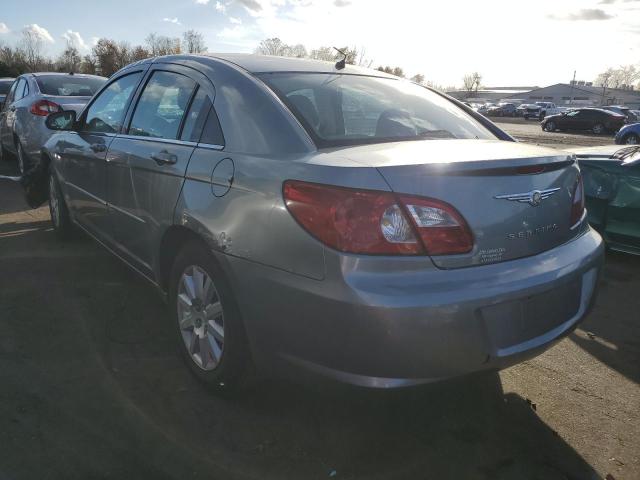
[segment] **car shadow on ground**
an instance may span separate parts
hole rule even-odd
[[[0,473],[1,478],[155,478],[272,478],[277,479],[368,478],[589,479],[598,477],[589,465],[535,414],[534,405],[516,394],[504,394],[497,374],[393,392],[366,391],[343,388],[309,388],[278,380],[255,378],[236,394],[214,395],[192,377],[177,354],[166,310],[152,288],[91,242],[80,239],[67,246],[53,241],[29,256],[30,246],[53,236],[47,221],[3,225],[0,290]]]
[[[640,257],[608,250],[606,258],[606,266],[601,282],[601,289],[593,312],[570,337],[572,341],[602,362],[636,383],[640,383],[640,322],[638,322],[638,302],[629,299],[637,299],[640,292],[637,291],[637,276],[640,271]]]

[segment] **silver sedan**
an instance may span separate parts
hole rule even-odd
[[[90,75],[59,73],[29,73],[20,76],[13,83],[7,93],[0,110],[0,157],[5,159],[16,158],[18,167],[21,174],[28,170],[39,158],[41,148],[52,133],[45,125],[45,119],[50,113],[65,110],[80,111],[92,96],[105,82],[107,78]]]
[[[472,372],[502,368],[536,355],[570,332],[585,317],[594,299],[603,260],[603,240],[586,223],[582,180],[574,156],[560,151],[519,144],[484,117],[443,94],[377,71],[324,62],[247,55],[167,56],[136,63],[115,74],[79,115],[66,111],[50,115],[46,124],[58,133],[47,142],[29,192],[34,206],[48,197],[54,229],[64,239],[78,226],[157,287],[168,303],[177,339],[188,366],[201,380],[216,385],[237,382],[251,361],[260,371],[311,373],[356,385],[389,388],[429,382]]]

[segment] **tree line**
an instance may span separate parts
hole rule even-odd
[[[56,58],[45,55],[44,40],[34,32],[25,29],[15,46],[0,45],[0,77],[14,77],[24,73],[41,71],[71,72],[103,75],[108,77],[121,68],[133,62],[155,56],[184,53],[203,53],[207,51],[203,35],[195,30],[189,30],[183,33],[182,37],[170,37],[152,33],[147,36],[143,45],[132,45],[127,42],[104,38],[98,39],[88,54],[81,55],[79,46],[72,40],[68,40],[65,49]]]

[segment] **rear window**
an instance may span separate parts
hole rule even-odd
[[[103,86],[107,79],[95,77],[85,77],[66,75],[39,76],[35,78],[41,93],[46,95],[59,96],[92,96]]]
[[[479,122],[449,100],[430,90],[407,81],[358,75],[310,73],[268,73],[259,76],[284,101],[312,137],[319,147],[325,147],[407,140],[436,139],[448,138],[457,139],[496,139],[494,135]]]
[[[0,81],[0,95],[5,95],[8,93],[13,82],[13,80],[9,80],[11,81]]]

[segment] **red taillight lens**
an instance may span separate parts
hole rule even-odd
[[[472,237],[464,220],[454,208],[442,202],[411,196],[397,196],[392,193],[352,189],[290,180],[285,182],[283,192],[287,208],[298,222],[315,237],[325,244],[337,250],[351,253],[405,255],[430,254],[437,255],[469,252],[473,245]]]
[[[38,100],[31,105],[30,112],[35,115],[40,116],[47,116],[51,113],[62,111],[62,107],[54,102],[47,100]]]
[[[579,223],[583,215],[585,207],[585,202],[584,189],[582,177],[579,173],[575,185],[572,200],[571,216],[570,221],[570,225],[575,226]]]

